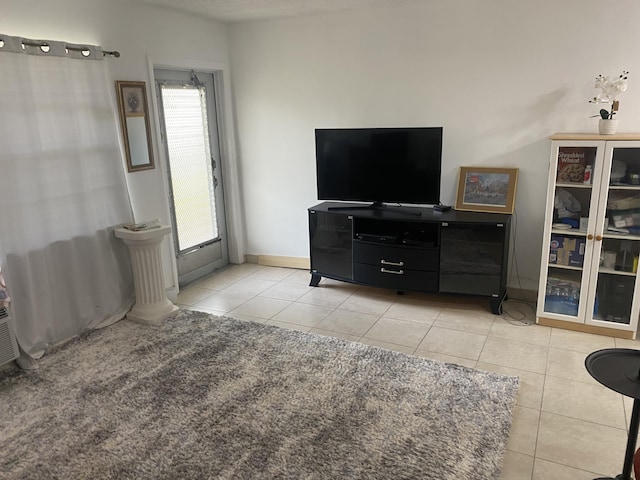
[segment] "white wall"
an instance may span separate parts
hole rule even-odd
[[[458,167],[464,165],[520,167],[516,209],[516,256],[521,287],[537,290],[550,144],[547,136],[560,131],[597,132],[597,120],[588,118],[601,107],[586,103],[596,92],[592,83],[597,74],[617,75],[623,68],[630,71],[630,90],[621,97],[620,131],[640,131],[640,28],[640,3],[635,0],[540,0],[535,1],[489,0],[433,0],[400,2],[391,7],[375,7],[363,11],[229,25],[229,38],[247,228],[248,253],[308,257],[307,207],[317,203],[315,187],[314,127],[444,126],[442,202],[454,204]],[[515,273],[508,284],[519,286]]]
[[[614,75],[624,68],[630,71],[630,90],[621,97],[620,131],[640,131],[640,57],[636,52],[640,41],[640,4],[635,0],[539,0],[535,2],[514,2],[507,0],[438,0],[397,2],[392,8],[374,7],[361,11],[231,25],[122,1],[84,0],[39,1],[35,0],[2,0],[0,32],[11,35],[97,44],[122,52],[120,59],[108,59],[113,80],[142,80],[152,84],[148,62],[169,66],[227,70],[231,57],[243,197],[245,206],[248,253],[308,257],[306,208],[316,203],[313,129],[319,127],[392,126],[445,126],[442,202],[454,203],[458,165],[514,166],[521,168],[516,207],[516,259],[523,288],[536,289],[537,283],[550,134],[559,131],[595,131],[597,107],[586,102],[594,95],[593,80],[598,73]],[[136,220],[160,217],[169,221],[163,160],[155,142],[156,170],[127,174]],[[166,285],[172,285],[173,264],[165,258]],[[164,257],[171,257],[168,241]]]
[[[151,98],[153,80],[150,70],[150,62],[160,65],[208,70],[224,70],[228,76],[228,48],[226,27],[220,23],[153,7],[141,6],[126,1],[80,0],[59,0],[55,2],[45,2],[34,0],[2,0],[0,19],[0,33],[36,39],[47,39],[100,45],[106,50],[118,50],[121,54],[120,58],[107,58],[112,80],[146,81],[151,109],[155,110],[155,99]],[[164,158],[158,148],[156,124],[157,118],[152,110],[152,124],[156,169],[126,174],[136,222],[158,217],[165,223],[169,223],[169,217]],[[178,287],[172,248],[172,240],[168,238],[164,242],[163,260],[166,287]]]

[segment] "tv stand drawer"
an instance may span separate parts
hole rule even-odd
[[[439,269],[439,250],[437,247],[427,248],[409,246],[378,244],[354,240],[353,245],[354,262],[358,263],[367,264],[379,267],[400,268],[407,270],[420,270],[437,272]]]
[[[354,280],[359,283],[367,284],[390,289],[402,291],[413,291],[438,292],[438,272],[433,272],[407,269],[399,267],[385,266],[377,266],[360,263],[354,263]]]

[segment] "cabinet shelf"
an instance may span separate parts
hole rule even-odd
[[[626,240],[633,240],[637,241],[640,240],[640,236],[636,235],[629,234],[617,233],[608,232],[603,234],[603,238],[617,239]]]
[[[551,231],[552,234],[563,235],[569,235],[573,236],[586,237],[588,233],[584,230],[574,229],[558,229],[552,228]],[[640,235],[627,234],[621,233],[607,232],[602,235],[603,238],[619,239],[626,240],[633,240],[637,241],[640,240]]]
[[[602,268],[599,269],[599,273],[609,274],[610,275],[615,275],[628,276],[635,277],[637,274],[634,272],[630,272],[619,270],[609,269],[600,267]]]
[[[572,188],[589,189],[594,188],[592,184],[577,183],[567,182],[559,182],[561,183],[556,183],[556,188]]]
[[[565,235],[569,235],[586,237],[587,233],[585,230],[573,229],[558,229],[552,228],[551,232],[552,234]]]
[[[609,190],[623,190],[640,191],[640,185],[622,184],[610,184],[609,186]]]
[[[582,271],[583,267],[572,266],[566,265],[552,264],[548,264],[549,268],[554,268],[563,270],[567,270]]]

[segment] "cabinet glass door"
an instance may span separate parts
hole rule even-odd
[[[454,223],[443,223],[441,230],[440,271],[439,291],[445,293],[462,293],[489,296],[501,297],[505,288],[504,282],[505,248],[505,229],[509,227],[502,224],[489,225]]]
[[[598,202],[598,182],[603,170],[602,166],[604,155],[601,142],[557,142],[552,155],[550,183],[547,205],[545,232],[547,261],[542,264],[546,266],[546,271],[542,271],[540,288],[545,292],[544,301],[539,310],[542,316],[583,323],[588,301],[586,293],[588,289],[590,260],[593,247],[587,236],[596,229]]]
[[[352,262],[353,250],[352,246],[353,238],[353,218],[349,215],[337,214],[315,211],[309,211],[311,264],[311,272],[317,274],[321,274],[340,279],[353,280],[353,267]]]
[[[586,317],[592,319],[586,323],[609,327],[632,326],[637,325],[638,307],[632,300],[639,294],[637,281],[638,261],[640,253],[640,148],[636,142],[610,142],[605,153],[606,172],[601,180],[598,221],[596,226],[594,248],[594,268],[598,270],[590,282],[590,296],[593,303],[593,314]]]

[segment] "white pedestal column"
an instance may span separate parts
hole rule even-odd
[[[136,298],[135,304],[131,310],[126,316],[129,320],[139,323],[150,325],[157,325],[178,309],[167,297],[165,289],[160,246],[164,236],[171,232],[171,226],[161,226],[163,227],[146,230],[134,231],[123,228],[115,228],[115,236],[123,240],[129,249],[131,258]]]

